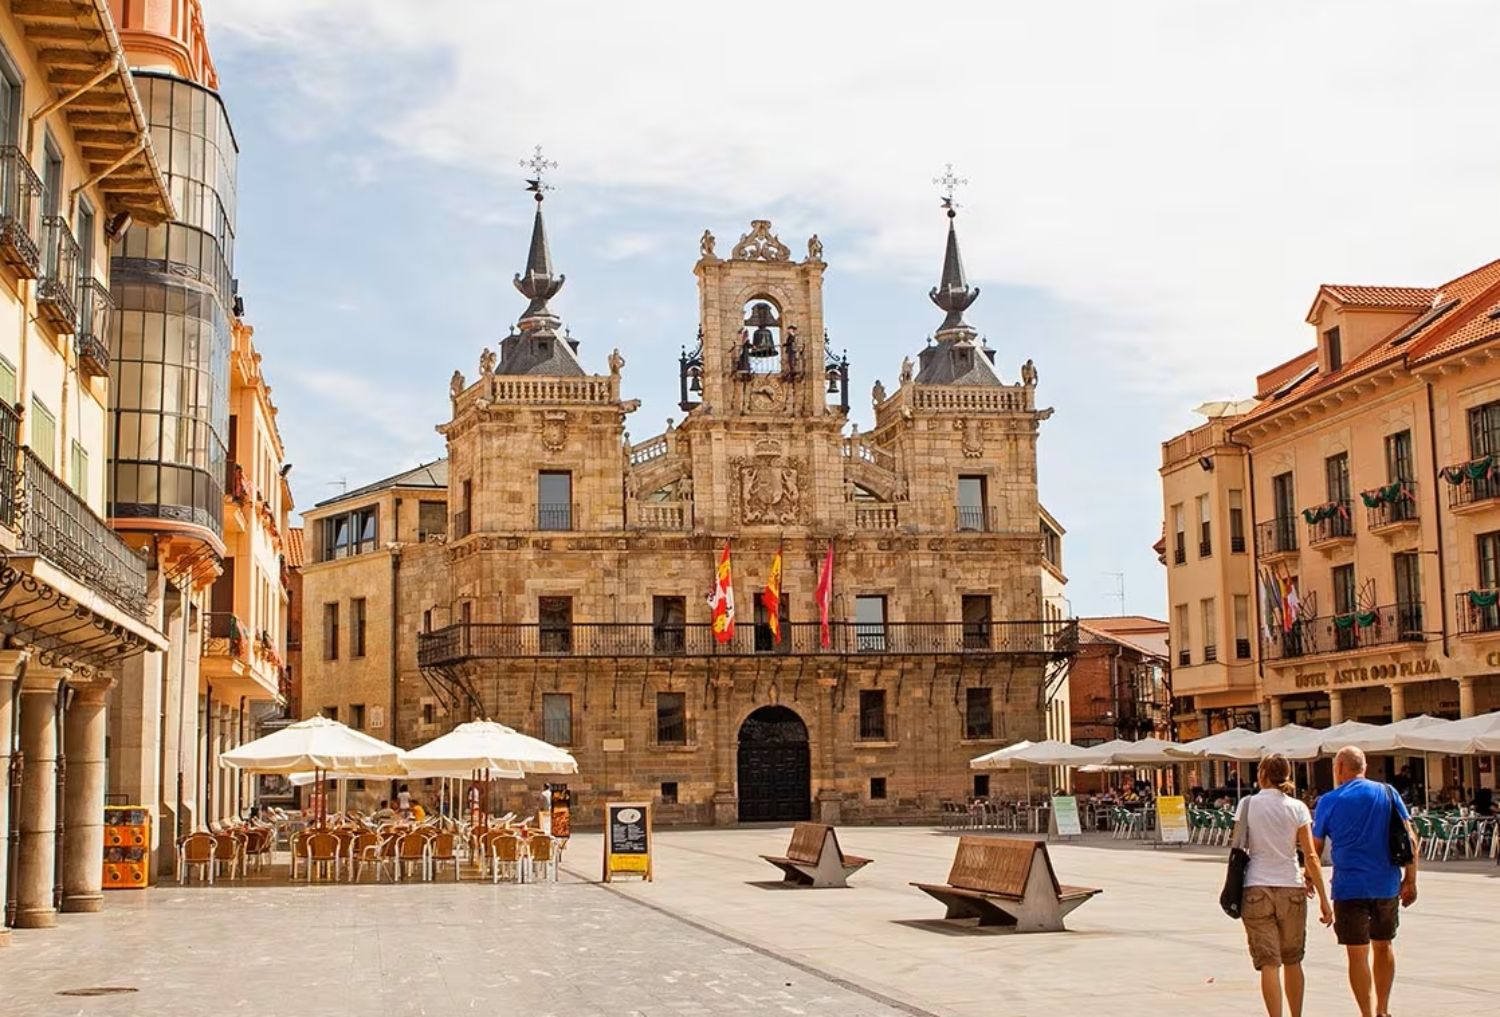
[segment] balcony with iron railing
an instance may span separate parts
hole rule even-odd
[[[998,507],[990,505],[981,506],[975,505],[959,505],[956,509],[956,527],[959,531],[980,532],[998,532],[1000,528]]]
[[[1439,472],[1440,477],[1446,482],[1449,489],[1448,503],[1451,510],[1460,513],[1491,507],[1500,499],[1500,464],[1495,463],[1495,456],[1484,456],[1473,460],[1444,467]]]
[[[569,503],[540,503],[537,507],[537,529],[548,531],[569,531],[574,529],[574,522],[577,515],[577,506]]]
[[[80,286],[79,303],[79,320],[75,336],[75,348],[80,368],[86,375],[107,376],[109,372],[109,357],[108,340],[114,304],[108,289],[97,279],[89,278]]]
[[[1500,589],[1487,588],[1464,591],[1455,596],[1455,618],[1459,635],[1475,635],[1489,633],[1500,633]]]
[[[1297,520],[1292,517],[1279,517],[1256,524],[1255,538],[1258,556],[1263,559],[1271,559],[1294,555],[1298,552]]]
[[[79,326],[78,301],[79,295],[78,280],[80,249],[65,219],[61,216],[51,215],[42,219],[42,270],[35,292],[39,316],[59,333],[72,333]]]
[[[1297,621],[1289,630],[1273,629],[1263,643],[1263,658],[1272,661],[1355,651],[1425,641],[1422,604],[1404,603]]]
[[[40,214],[43,183],[19,148],[12,146],[0,147],[0,259],[19,277],[29,279],[38,277],[41,266],[41,231]]]
[[[16,522],[18,504],[17,499],[21,486],[19,451],[19,435],[21,415],[20,407],[0,402],[0,524],[13,528]]]
[[[248,662],[251,638],[234,612],[209,612],[204,617],[202,631],[202,653],[204,657],[224,657]]]
[[[146,615],[146,569],[143,560],[28,447],[19,449],[20,488],[15,503],[19,511],[20,546],[43,557],[139,621]]]
[[[719,642],[710,624],[596,623],[459,623],[418,635],[418,663],[425,668],[449,666],[469,660],[553,657],[634,658],[667,656],[732,657],[778,654],[828,657],[873,654],[908,655],[1068,655],[1077,649],[1077,621],[1059,620],[944,622],[830,623],[826,646],[818,622],[784,622],[780,644],[764,639],[765,626],[739,625],[729,641]]]
[[[1307,526],[1308,542],[1310,547],[1326,546],[1353,539],[1354,534],[1351,505],[1348,500],[1340,499],[1302,509],[1303,519]]]

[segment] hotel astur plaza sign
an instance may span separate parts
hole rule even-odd
[[[1398,661],[1393,660],[1364,665],[1314,671],[1299,672],[1292,677],[1297,689],[1317,689],[1385,683],[1395,679],[1429,676],[1441,677],[1441,668],[1439,659],[1429,657]]]

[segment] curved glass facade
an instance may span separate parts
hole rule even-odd
[[[237,146],[219,95],[196,84],[172,76],[137,71],[134,77],[178,215],[174,221],[155,228],[132,227],[115,247],[111,272],[113,295],[117,308],[111,341],[111,516],[118,518],[156,518],[204,526],[221,535],[228,432],[228,381],[231,315],[234,300],[233,253]]]

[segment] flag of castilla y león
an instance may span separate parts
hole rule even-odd
[[[715,639],[721,643],[729,642],[734,636],[735,614],[730,545],[726,540],[717,568],[715,584],[710,596],[712,627]]]

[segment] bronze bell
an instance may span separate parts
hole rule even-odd
[[[750,343],[750,355],[756,357],[769,357],[777,355],[777,348],[770,329],[763,327],[758,327],[753,331]]]
[[[745,325],[753,327],[748,349],[749,354],[754,357],[776,357],[778,350],[770,328],[780,325],[772,306],[765,302],[757,302],[752,307],[750,313],[745,320]]]
[[[689,390],[693,392],[702,392],[701,377],[701,371],[695,368],[690,371],[690,377]]]
[[[835,371],[828,372],[828,382],[827,393],[832,394],[837,394],[839,390],[840,375]]]

